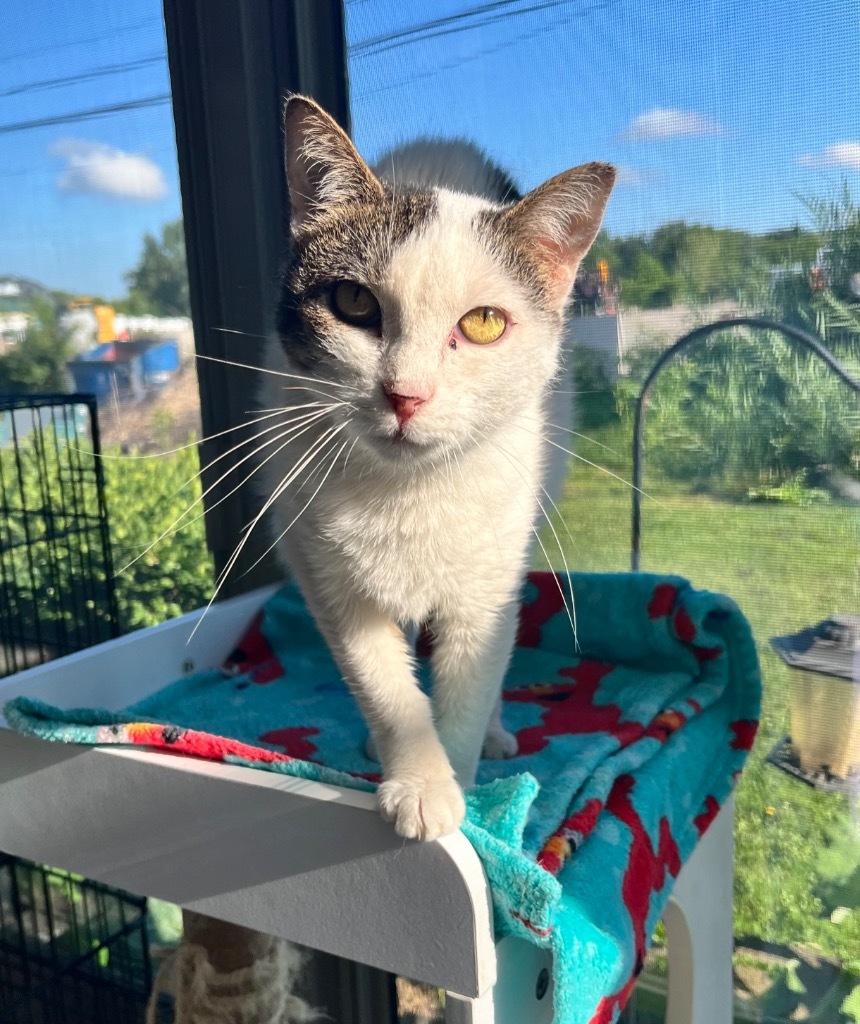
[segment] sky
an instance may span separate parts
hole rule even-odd
[[[605,221],[611,234],[644,233],[674,219],[759,232],[809,222],[800,197],[826,195],[844,180],[860,194],[860,0],[405,0],[346,0],[353,134],[364,155],[374,159],[391,146],[421,134],[472,138],[526,189],[568,166],[594,159],[617,163],[621,175]],[[25,276],[53,288],[116,299],[125,292],[123,277],[139,257],[142,236],[181,214],[163,25],[158,0],[5,0],[0,53],[0,273]],[[132,104],[120,110],[83,119],[84,112]]]

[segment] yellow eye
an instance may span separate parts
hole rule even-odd
[[[340,281],[333,286],[331,294],[331,307],[334,314],[343,321],[354,326],[366,327],[375,326],[381,318],[381,312],[379,304],[376,298],[370,290],[364,286],[352,281]]]
[[[459,320],[458,325],[465,338],[475,344],[489,344],[499,339],[507,327],[507,321],[503,313],[493,307],[486,306],[473,308]]]

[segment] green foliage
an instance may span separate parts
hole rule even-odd
[[[817,502],[827,502],[831,500],[831,493],[824,489],[809,486],[808,481],[809,475],[808,471],[803,470],[776,486],[760,488],[750,488],[747,495],[751,501],[775,501],[795,505],[808,505]]]
[[[106,452],[105,469],[109,520],[114,559],[118,571],[116,585],[122,631],[153,625],[206,604],[212,595],[214,584],[212,560],[206,542],[198,476],[199,465],[196,445],[162,456],[120,455],[118,451]]]
[[[648,466],[697,490],[740,496],[765,484],[774,488],[824,463],[850,473],[860,461],[860,405],[854,394],[816,357],[800,349],[777,332],[737,330],[719,333],[665,366],[651,393],[646,423],[646,455]],[[620,416],[630,423],[641,381],[658,356],[654,350],[640,349],[631,356],[631,377],[620,383],[617,393]],[[843,354],[855,373],[860,374],[860,342]]]
[[[183,225],[181,219],[163,225],[160,240],[148,233],[144,235],[142,252],[138,265],[126,274],[125,278],[129,291],[128,299],[120,304],[123,312],[134,314],[151,314],[161,316],[190,315],[185,244]]]
[[[0,392],[29,394],[56,391],[65,391],[67,378],[65,363],[70,356],[68,340],[57,328],[55,307],[47,299],[33,298],[30,304],[31,321],[23,340],[0,357]]]
[[[622,283],[621,296],[625,304],[646,308],[661,308],[671,304],[672,291],[670,275],[657,258],[647,251],[638,251],[632,259]]]
[[[852,285],[852,278],[860,272],[860,209],[854,201],[847,183],[844,179],[841,188],[835,196],[804,198],[804,202],[812,216],[825,247],[824,258],[828,288],[839,301],[846,302],[856,301],[858,293]]]
[[[613,238],[602,231],[583,264],[592,271],[600,260],[607,261],[612,276],[620,283],[622,304],[644,308],[662,308],[679,301],[700,304],[722,299],[740,300],[761,288],[762,283],[769,286],[771,269],[791,267],[809,268],[815,259],[821,236],[827,236],[827,225],[821,222],[813,232],[796,227],[756,236],[745,232],[673,221],[660,226],[652,234]]]
[[[205,604],[213,594],[213,570],[200,511],[197,448],[192,446],[162,457],[146,458],[124,455],[115,449],[104,452],[108,522],[116,569],[141,556],[132,566],[118,575],[115,582],[121,632],[156,624]],[[55,636],[74,636],[78,610],[87,605],[88,612],[104,619],[107,609],[99,605],[106,581],[103,576],[95,580],[84,579],[70,568],[77,564],[76,545],[86,542],[79,534],[76,517],[85,510],[93,519],[99,515],[94,475],[82,474],[75,481],[74,503],[68,500],[68,469],[61,458],[64,437],[37,447],[30,438],[20,444],[17,458],[13,448],[0,449],[0,477],[7,483],[3,558],[6,612],[26,626],[35,606],[43,623],[42,637],[50,644]],[[25,516],[23,509],[52,508],[50,539],[46,533],[48,518]],[[57,564],[63,567],[61,599],[57,592]],[[163,533],[168,535],[146,553],[146,549]],[[171,528],[178,519],[181,528],[171,534]]]

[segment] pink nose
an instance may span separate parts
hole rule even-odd
[[[428,401],[432,394],[424,389],[412,384],[398,382],[393,384],[383,384],[383,390],[387,399],[397,418],[401,430],[415,414],[420,407]]]

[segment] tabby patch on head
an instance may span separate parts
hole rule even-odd
[[[383,457],[420,459],[472,444],[543,395],[558,370],[563,314],[579,263],[596,235],[614,179],[613,167],[595,163],[566,171],[521,198],[509,178],[469,143],[418,142],[383,159],[376,174],[361,158],[344,132],[312,101],[294,95],[285,109],[286,166],[291,202],[291,243],[276,324],[288,360],[305,371],[350,389],[348,436]]]

